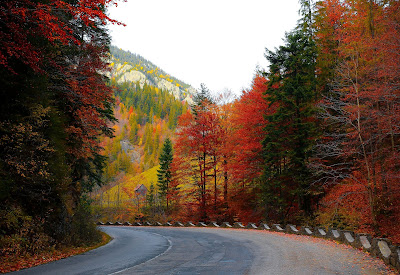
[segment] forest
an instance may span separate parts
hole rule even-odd
[[[0,260],[27,256],[50,250],[99,243],[102,237],[94,225],[95,219],[170,221],[264,222],[331,227],[367,232],[400,243],[400,158],[400,2],[395,0],[301,0],[300,19],[295,29],[287,32],[281,46],[264,52],[269,66],[257,72],[250,87],[237,97],[227,92],[210,91],[204,84],[189,103],[158,87],[153,83],[119,82],[112,77],[110,37],[106,29],[106,24],[122,24],[106,16],[106,5],[117,5],[116,1],[71,1],[65,0],[49,1],[12,0],[0,2],[0,221]],[[138,55],[128,54],[114,47],[115,58],[130,63],[139,63],[150,80],[162,76],[187,89],[186,84],[160,70],[153,74],[157,67]],[[139,187],[148,189],[144,195]]]
[[[255,77],[251,88],[243,92],[239,99],[232,100],[225,93],[215,97],[204,85],[194,99],[193,107],[180,117],[172,148],[167,150],[171,156],[159,171],[159,181],[161,201],[170,219],[186,221],[219,221],[270,222],[316,225],[368,232],[376,236],[388,237],[396,242],[400,241],[399,127],[400,17],[398,1],[328,1],[301,1],[301,18],[296,28],[286,34],[283,45],[273,50],[267,49],[265,55],[270,65]],[[162,164],[166,158],[160,158]]]
[[[50,260],[55,250],[61,252],[63,248],[80,247],[99,243],[102,237],[91,219],[90,201],[87,194],[100,183],[105,157],[101,155],[99,138],[103,136],[113,136],[113,129],[109,126],[115,119],[113,113],[113,90],[105,76],[109,69],[108,65],[110,38],[107,32],[107,24],[121,24],[105,15],[106,5],[115,5],[116,1],[77,1],[61,0],[51,1],[12,0],[0,2],[0,190],[0,253],[1,273],[5,265],[13,263],[20,267],[24,257],[30,258],[29,265]],[[44,256],[37,257],[43,252],[50,252]]]

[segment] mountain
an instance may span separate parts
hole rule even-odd
[[[111,52],[111,63],[112,71],[109,77],[118,84],[121,84],[125,82],[130,82],[139,83],[142,88],[144,84],[156,87],[160,89],[167,90],[174,95],[176,99],[185,101],[190,104],[193,103],[192,99],[193,95],[197,93],[196,89],[195,89],[188,84],[168,74],[157,66],[140,55],[125,51],[115,46],[111,46],[110,50]]]
[[[96,203],[101,209],[118,206],[123,206],[127,201],[131,201],[133,195],[132,191],[139,184],[144,184],[149,190],[151,182],[156,186],[157,179],[156,174],[161,147],[167,137],[173,140],[179,116],[186,112],[192,102],[192,97],[197,91],[189,85],[178,79],[167,74],[157,66],[139,55],[122,50],[112,46],[110,64],[112,68],[109,76],[111,83],[115,88],[115,101],[114,114],[117,120],[112,126],[115,137],[111,138],[106,137],[100,141],[103,148],[102,155],[106,158],[103,176],[104,186],[95,190],[92,195]]]

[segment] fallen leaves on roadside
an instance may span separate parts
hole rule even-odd
[[[32,255],[7,255],[0,257],[0,273],[6,273],[28,268],[58,260],[83,253],[96,248],[105,244],[109,242],[110,237],[104,234],[103,235],[103,239],[101,243],[93,246],[87,247],[65,247],[57,250],[44,252],[38,254]]]

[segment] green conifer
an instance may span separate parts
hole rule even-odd
[[[169,190],[170,184],[172,178],[171,171],[171,165],[173,158],[173,150],[171,140],[167,137],[163,145],[161,154],[160,155],[159,160],[160,164],[160,168],[157,171],[158,184],[158,188],[161,200],[165,202],[166,203],[167,211],[168,209],[168,204],[169,204],[167,195]]]

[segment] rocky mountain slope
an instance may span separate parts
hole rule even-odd
[[[111,64],[112,70],[109,76],[114,81],[119,84],[126,82],[132,82],[139,83],[142,88],[145,83],[163,90],[167,90],[174,95],[176,99],[187,102],[191,105],[193,96],[197,91],[193,87],[176,78],[171,76],[155,65],[141,56],[118,48],[114,46],[111,46]]]

